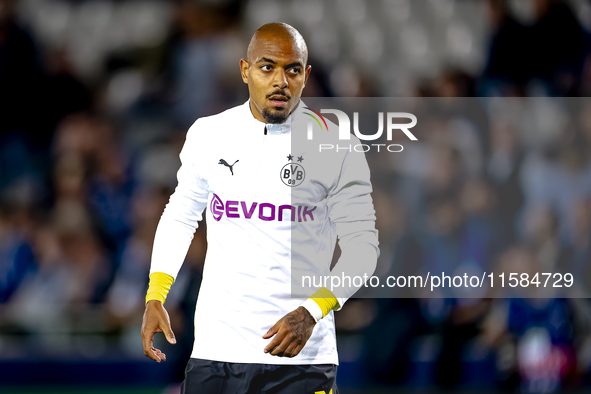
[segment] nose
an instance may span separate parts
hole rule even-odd
[[[281,68],[277,68],[275,73],[274,74],[273,86],[277,88],[283,89],[287,88],[288,84],[285,70]]]

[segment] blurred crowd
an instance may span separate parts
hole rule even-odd
[[[517,389],[528,392],[554,392],[564,388],[588,387],[591,367],[591,305],[586,298],[591,282],[591,100],[583,98],[591,89],[591,41],[583,10],[591,11],[588,1],[532,0],[525,1],[479,0],[486,36],[478,50],[483,61],[478,70],[451,63],[425,75],[410,75],[406,90],[391,90],[370,67],[345,57],[314,63],[315,53],[311,50],[312,75],[305,92],[309,96],[413,96],[429,103],[418,142],[401,154],[369,154],[381,247],[380,273],[403,273],[409,263],[440,271],[460,262],[487,270],[519,268],[522,272],[572,272],[577,285],[567,292],[534,299],[518,293],[511,299],[352,299],[336,318],[342,364],[342,381],[349,386],[467,387]],[[118,354],[129,359],[143,359],[139,328],[144,307],[152,242],[159,217],[176,184],[179,155],[187,128],[197,118],[243,103],[248,97],[237,68],[253,29],[251,14],[269,15],[261,2],[177,0],[169,2],[147,1],[34,1],[0,0],[0,360],[43,358],[98,359]],[[197,232],[184,266],[166,302],[178,342],[192,343],[193,307],[198,292],[206,246],[204,224]],[[60,30],[64,15],[86,17],[99,37],[114,36],[90,62],[71,48],[84,49],[85,38]],[[127,40],[133,29],[119,37],[99,15],[111,15],[124,6],[140,31],[156,19],[160,30],[148,40]],[[191,349],[174,348],[181,370]],[[391,0],[401,11],[417,2]],[[288,8],[315,7],[311,2],[296,2]],[[325,15],[331,13],[330,0],[321,2]],[[304,35],[310,45],[322,36]],[[38,11],[51,4],[62,11]],[[349,1],[351,6],[364,7],[364,1]],[[526,2],[529,18],[520,17]]]
[[[420,386],[425,374],[440,387],[451,388],[487,384],[530,392],[553,392],[563,388],[588,384],[591,357],[591,291],[591,137],[586,119],[591,108],[591,102],[588,98],[512,97],[450,98],[421,98],[421,107],[414,112],[423,124],[415,129],[420,139],[410,144],[404,135],[398,142],[405,146],[404,154],[368,154],[372,174],[381,252],[378,274],[382,277],[444,272],[448,275],[496,275],[495,288],[463,294],[461,290],[449,292],[437,289],[426,298],[368,299],[352,301],[337,319],[337,329],[350,334],[352,341],[362,348],[359,357],[364,360],[368,376],[385,384],[412,382]],[[525,275],[572,275],[572,286],[555,276],[545,288],[521,284],[516,288],[500,288],[499,273]],[[415,293],[417,297],[426,296],[420,290]]]

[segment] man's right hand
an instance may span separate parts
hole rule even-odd
[[[166,360],[166,355],[158,349],[153,348],[153,342],[154,334],[158,332],[163,332],[169,343],[176,344],[176,340],[172,330],[168,313],[161,302],[156,300],[152,300],[147,302],[141,329],[141,335],[143,344],[144,354],[155,361],[160,362]]]

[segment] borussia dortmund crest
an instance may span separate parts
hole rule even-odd
[[[284,184],[290,187],[295,187],[300,185],[304,181],[305,177],[305,171],[302,164],[303,160],[303,156],[295,157],[290,154],[287,157],[289,163],[288,163],[282,167],[280,174],[281,179]]]

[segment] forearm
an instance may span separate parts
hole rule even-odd
[[[307,300],[302,304],[317,321],[324,317],[332,310],[339,310],[349,298],[355,294],[364,283],[354,279],[355,277],[366,278],[370,277],[375,271],[379,254],[377,235],[377,231],[368,229],[347,235],[341,238],[339,243],[342,252],[340,257],[330,274],[330,278],[326,283],[331,284],[339,282],[339,286],[329,288],[323,287],[318,290]],[[341,280],[344,277],[351,278],[351,282]],[[332,277],[338,278],[338,280],[332,281]]]
[[[340,305],[334,310],[339,310],[349,298],[353,296],[360,288],[364,286],[365,281],[355,280],[355,278],[368,278],[372,276],[376,269],[379,252],[376,245],[366,239],[372,235],[361,235],[358,239],[354,239],[344,245],[341,241],[341,256],[331,271],[330,276],[340,279],[328,282],[331,283],[337,283],[341,285],[330,289],[337,299]],[[343,278],[350,278],[351,280],[343,280]]]
[[[152,260],[150,272],[150,279],[149,286],[146,297],[146,303],[151,300],[157,300],[164,303],[171,287],[182,265],[193,237],[195,231],[195,227],[178,221],[169,217],[165,214],[161,218],[156,232],[152,254]]]
[[[183,223],[164,214],[159,223],[155,236],[153,247],[150,274],[157,272],[162,272],[176,278],[185,258],[191,243],[195,231],[195,227],[191,225]]]

